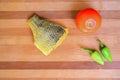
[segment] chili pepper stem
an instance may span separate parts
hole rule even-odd
[[[87,48],[81,48],[84,50],[88,52],[89,53],[90,53],[91,58],[96,62],[102,65],[104,65],[104,62],[101,56],[98,51],[89,49]]]
[[[86,51],[91,54],[95,51],[87,48],[80,48]]]
[[[102,40],[101,42],[98,38],[97,41],[98,41],[101,48],[104,48],[105,46],[102,42]]]

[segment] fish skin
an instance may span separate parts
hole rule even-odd
[[[61,44],[66,37],[67,37],[68,33],[68,29],[66,28],[64,28],[60,25],[54,23],[47,20],[43,19],[36,14],[34,15],[30,18],[29,18],[27,22],[31,29],[34,37],[34,45],[41,51],[42,51],[43,54],[47,56],[48,55]]]

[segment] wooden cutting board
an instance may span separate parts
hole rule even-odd
[[[0,80],[120,80],[120,0],[0,0]],[[33,38],[32,33],[26,22],[26,21],[33,13],[37,13],[40,16],[49,20],[57,23],[69,28],[69,33],[68,37],[64,40],[62,44],[48,56],[47,57],[42,54],[33,44]],[[78,11],[88,7],[90,7],[94,8],[99,11],[103,18],[102,26],[101,27],[96,33],[88,35],[83,34],[79,32],[76,28],[75,21],[75,17]],[[93,61],[90,57],[88,53],[80,49],[80,46],[96,49],[98,50],[98,44],[96,41],[97,38],[101,39],[111,50],[111,51],[113,58],[113,62],[109,63],[105,61],[105,65],[103,66],[99,65]]]

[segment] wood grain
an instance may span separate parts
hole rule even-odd
[[[40,78],[38,77],[45,78],[90,78],[88,77],[95,78],[108,78],[112,76],[112,78],[120,78],[119,73],[120,75],[120,70],[113,70],[115,69],[107,70],[100,69],[96,70],[86,70],[88,69],[84,70],[74,70],[70,69],[66,70],[67,69],[63,70],[65,69],[61,70],[55,70],[57,69],[43,70],[45,69],[41,70],[37,69],[39,70],[17,70],[13,69],[15,70],[0,70],[0,73],[2,73],[0,76],[2,78],[6,77],[11,78]],[[102,74],[104,73],[104,75],[100,75]],[[90,75],[85,75],[88,74]]]
[[[105,65],[103,66],[100,65],[95,63],[96,62],[88,61],[80,61],[82,62],[78,61],[70,61],[72,62],[68,61],[70,62],[63,61],[65,62],[60,61],[62,62],[59,61],[55,62],[50,61],[46,62],[26,62],[19,61],[15,62],[0,62],[0,65],[1,63],[0,69],[20,69],[18,70],[22,69],[20,70],[29,69],[36,69],[34,70],[39,69],[120,69],[120,61],[115,61],[110,64],[111,63],[105,62]]]
[[[92,7],[98,10],[119,10],[120,8],[119,6],[118,8],[119,4],[119,1],[111,1],[102,3],[102,4],[102,8],[100,3],[99,5],[99,2],[96,2],[97,1],[93,2],[39,2],[41,3],[35,2],[30,3],[32,2],[24,2],[26,3],[22,2],[19,3],[17,2],[12,3],[14,2],[5,3],[7,2],[1,2],[0,5],[0,11],[55,11],[53,10],[57,11],[61,11],[65,10],[63,11],[70,10],[80,10],[85,8]],[[63,5],[65,6],[60,6]],[[5,5],[7,6],[4,6]]]
[[[8,28],[24,28],[29,29],[29,28],[26,22],[28,20],[26,19],[15,19],[11,18],[9,19],[5,19],[5,17],[2,19],[0,19],[0,26],[1,24],[0,29],[3,28],[3,29]],[[75,28],[76,28],[75,19],[53,19],[49,18],[47,19],[53,22],[57,23],[61,25],[72,29]],[[104,19],[103,18],[101,27],[104,28],[102,27],[109,28],[114,26],[114,28],[119,28],[120,22],[120,20],[118,19]],[[5,21],[7,24],[4,24]],[[91,35],[89,36],[94,36],[92,35]],[[118,18],[120,18],[119,16]],[[115,25],[116,24],[118,25]]]
[[[102,2],[99,0],[34,0],[36,1],[30,0],[0,0],[2,2],[52,2],[50,1],[59,2],[93,2],[97,1],[98,2]],[[108,1],[106,2],[110,1],[114,1],[112,0],[101,0],[104,1]],[[120,1],[118,0],[113,0],[116,1]]]
[[[88,80],[88,78],[0,78],[0,80]],[[89,78],[89,80],[119,80],[119,78]]]
[[[75,15],[81,10],[76,10],[72,11],[0,11],[0,19],[27,19],[28,18],[35,13],[36,13],[42,17],[44,18],[51,19],[73,19],[77,16]],[[119,16],[120,12],[119,10],[113,10],[115,11],[111,10],[106,10],[108,11],[103,10],[99,10],[100,13],[103,19],[120,19],[120,14]],[[112,15],[115,14],[117,15]],[[25,13],[27,14],[24,14]]]
[[[0,80],[120,80],[120,53],[119,55],[120,49],[120,25],[120,0],[0,0]],[[69,28],[69,33],[68,37],[64,40],[62,44],[48,56],[47,57],[42,54],[34,45],[33,42],[34,42],[33,38],[32,33],[26,22],[29,17],[36,12],[39,16],[40,16],[48,20],[52,21],[61,25]],[[102,19],[102,24],[100,29],[96,32],[92,34],[87,35],[80,32],[76,29],[75,18],[77,13],[83,9],[87,8],[91,7],[97,10],[101,14],[103,21]],[[105,64],[106,65],[102,66],[94,62],[90,57],[88,53],[80,49],[80,47],[86,47],[94,49],[99,50],[99,46],[96,40],[97,38],[101,39],[110,49],[113,57],[113,63],[108,63],[104,58],[105,62]]]

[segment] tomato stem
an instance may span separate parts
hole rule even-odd
[[[87,25],[88,23],[88,27],[92,27],[94,25],[93,21],[88,21]]]

